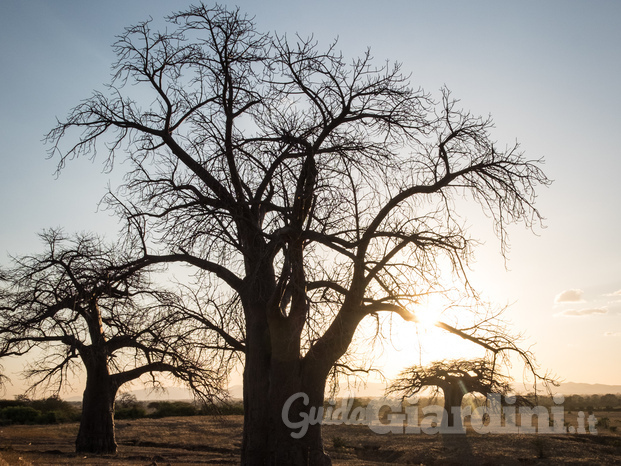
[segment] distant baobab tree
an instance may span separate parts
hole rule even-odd
[[[463,295],[476,296],[466,276],[475,241],[470,237],[453,201],[464,198],[480,205],[491,218],[505,253],[508,223],[523,222],[530,227],[541,219],[534,204],[537,186],[550,183],[537,160],[527,160],[516,145],[499,146],[490,135],[492,121],[461,110],[446,88],[435,98],[412,84],[399,63],[374,65],[370,51],[353,60],[344,58],[334,42],[322,48],[315,40],[258,32],[253,21],[236,9],[200,4],[170,16],[168,30],[154,31],[150,20],[127,28],[113,46],[118,58],[110,85],[76,106],[48,135],[52,155],[58,158],[60,170],[72,157],[102,155],[106,167],[112,170],[115,160],[126,157],[129,169],[123,185],[106,199],[126,222],[132,241],[143,246],[144,260],[158,262],[160,255],[193,265],[201,271],[202,286],[237,304],[226,311],[226,317],[243,324],[245,409],[242,464],[329,464],[318,423],[302,439],[294,439],[282,419],[282,407],[293,394],[306,392],[309,402],[292,405],[290,419],[322,406],[327,377],[335,367],[356,369],[350,347],[360,323],[385,311],[414,322],[421,295],[446,290],[439,279],[444,268]],[[459,334],[475,333],[470,325]]]
[[[94,235],[83,234],[68,238],[58,230],[49,230],[40,235],[47,246],[46,253],[15,258],[13,267],[3,269],[0,274],[0,357],[32,355],[26,375],[31,382],[30,390],[51,390],[57,393],[70,382],[69,375],[85,371],[86,386],[83,394],[82,415],[75,450],[81,453],[115,453],[117,448],[114,430],[114,402],[117,391],[122,385],[148,376],[156,388],[159,373],[167,373],[184,382],[202,397],[212,399],[222,393],[226,376],[226,361],[207,348],[205,339],[194,319],[179,313],[179,299],[174,293],[156,288],[149,277],[151,271],[138,267],[118,246],[109,246]]]
[[[451,427],[462,427],[461,417],[452,416],[452,408],[461,408],[463,397],[468,393],[478,393],[486,396],[490,394],[498,394],[505,395],[511,392],[511,386],[512,378],[500,372],[496,367],[493,359],[481,358],[472,360],[460,359],[436,361],[424,366],[411,366],[402,371],[387,389],[387,394],[399,394],[403,398],[407,398],[417,394],[427,388],[432,388],[434,393],[442,392],[444,399],[444,417],[441,424]]]

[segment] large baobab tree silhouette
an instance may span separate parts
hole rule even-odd
[[[69,382],[71,373],[85,371],[86,378],[80,426],[76,441],[76,452],[101,453],[115,453],[117,448],[114,429],[114,402],[117,391],[124,384],[149,376],[153,384],[158,385],[158,373],[168,373],[184,382],[202,397],[212,399],[222,392],[226,374],[226,358],[215,359],[221,352],[209,350],[200,325],[193,317],[179,313],[179,297],[168,291],[157,289],[150,279],[148,270],[137,266],[120,247],[107,245],[96,236],[83,234],[69,239],[58,230],[49,230],[41,235],[47,247],[46,253],[15,258],[13,267],[2,270],[0,280],[0,358],[8,356],[34,355],[26,374],[31,382],[31,391],[39,388],[50,389],[57,393]]]
[[[490,137],[491,121],[460,110],[448,91],[443,89],[438,101],[410,84],[399,64],[374,66],[369,51],[353,61],[344,58],[333,43],[322,49],[315,41],[258,32],[253,21],[235,10],[201,4],[169,17],[170,28],[163,32],[153,31],[149,21],[127,28],[114,45],[118,58],[110,86],[79,104],[47,135],[61,170],[69,159],[106,149],[105,162],[110,169],[122,152],[132,167],[120,189],[107,199],[132,228],[127,229],[143,244],[143,261],[180,260],[201,269],[204,285],[236,303],[227,315],[243,323],[245,409],[242,464],[327,464],[319,425],[312,426],[302,439],[294,439],[282,419],[282,406],[294,393],[305,392],[310,404],[293,404],[290,418],[322,405],[327,375],[346,355],[361,321],[385,311],[414,322],[418,298],[431,290],[441,293],[440,270],[449,267],[463,294],[473,294],[465,275],[473,244],[455,210],[453,199],[465,197],[481,205],[492,219],[505,251],[507,224],[519,220],[530,226],[540,218],[534,204],[536,186],[549,183],[536,161],[526,159],[516,146],[501,147]]]

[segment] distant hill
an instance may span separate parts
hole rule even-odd
[[[554,388],[553,392],[568,395],[616,394],[621,393],[621,385],[591,384],[586,383],[564,382],[560,387]],[[192,399],[192,393],[184,388],[176,387],[170,387],[166,393],[143,390],[135,390],[131,392],[140,400],[177,400]],[[356,389],[350,390],[358,397],[383,397],[386,386],[381,383],[369,383],[365,386],[361,386]],[[229,394],[231,398],[241,400],[243,396],[243,387],[240,385],[234,385],[229,387]],[[350,391],[344,386],[342,386],[338,396],[346,396]],[[521,392],[527,392],[532,390],[516,387]]]
[[[565,382],[558,387],[553,389],[553,393],[561,393],[565,395],[621,394],[621,385],[591,384],[585,383]],[[188,390],[182,387],[169,387],[164,391],[156,391],[144,389],[140,389],[129,391],[139,400],[157,401],[176,400],[189,400],[193,399],[192,393]],[[350,390],[358,397],[381,397],[384,395],[385,385],[381,383],[369,383],[365,386]],[[243,396],[243,387],[240,385],[234,385],[229,387],[229,394],[231,398],[241,400]],[[516,384],[515,390],[522,393],[532,391],[532,387],[525,387],[520,384]],[[350,391],[345,387],[341,387],[338,397],[347,396]],[[66,398],[67,401],[81,401],[81,396],[74,396]]]
[[[609,394],[621,394],[621,385],[592,384],[584,383],[566,382],[553,389],[553,393],[561,393],[565,395],[570,395],[574,394],[578,395]],[[358,397],[383,397],[386,386],[381,383],[369,383],[365,386],[363,386],[351,391]],[[229,388],[230,394],[232,398],[242,399],[242,385],[236,385]],[[516,390],[522,393],[532,391],[532,387],[526,387],[516,384]],[[342,386],[338,396],[347,396],[350,390]]]
[[[554,393],[561,393],[567,395],[575,394],[580,395],[607,394],[617,394],[621,393],[621,385],[592,384],[584,383],[565,382],[560,385],[560,387],[554,389]]]
[[[621,393],[621,385],[592,384],[586,383],[564,382],[558,387],[552,387],[552,393],[560,393],[566,395],[590,395],[617,394]],[[522,384],[514,384],[514,389],[519,393],[525,393],[532,392],[533,390],[532,386],[525,386]],[[543,393],[544,392],[543,387],[540,387]]]

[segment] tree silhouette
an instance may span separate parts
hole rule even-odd
[[[388,394],[399,394],[404,398],[410,397],[417,394],[427,387],[435,388],[435,393],[441,391],[444,396],[444,417],[441,423],[449,427],[461,427],[461,417],[452,415],[452,407],[461,408],[463,397],[469,393],[476,392],[486,396],[494,393],[505,395],[511,391],[512,378],[498,371],[493,360],[482,358],[471,360],[460,359],[436,361],[424,366],[413,366],[403,370],[387,389]]]
[[[166,372],[183,381],[204,398],[213,398],[221,391],[226,373],[224,361],[216,360],[212,351],[208,350],[199,325],[190,317],[177,312],[179,300],[175,294],[155,288],[147,270],[127,265],[129,258],[118,246],[108,246],[95,236],[81,235],[68,239],[59,230],[50,230],[41,235],[48,248],[44,254],[14,258],[14,268],[2,270],[0,305],[0,357],[36,353],[26,374],[32,381],[31,390],[43,387],[59,392],[69,382],[70,374],[85,369],[86,385],[83,396],[81,424],[76,441],[76,452],[115,453],[117,448],[114,431],[114,400],[119,387],[147,375],[157,387],[157,373]]]
[[[127,233],[143,244],[143,261],[183,261],[199,269],[205,286],[228,300],[227,317],[243,322],[244,370],[244,410],[242,464],[327,464],[319,425],[312,426],[302,439],[293,439],[281,416],[287,398],[302,391],[309,396],[309,404],[293,404],[289,419],[323,403],[326,378],[344,358],[362,320],[386,310],[414,322],[416,305],[424,293],[442,291],[441,270],[452,270],[463,294],[474,294],[465,275],[473,244],[456,212],[455,198],[466,197],[481,205],[493,221],[505,252],[507,223],[520,220],[530,226],[540,218],[533,204],[537,185],[549,183],[536,161],[526,160],[516,146],[501,148],[488,135],[493,122],[460,110],[446,89],[437,102],[422,90],[411,87],[399,64],[374,66],[369,52],[349,62],[337,51],[335,43],[323,49],[312,39],[291,41],[284,36],[258,33],[253,21],[235,10],[201,4],[169,17],[170,30],[154,32],[149,21],[128,28],[114,45],[118,58],[110,86],[79,104],[48,134],[52,155],[59,157],[59,170],[72,157],[95,155],[97,149],[105,148],[108,169],[122,152],[132,167],[119,191],[108,196],[109,205],[128,221]],[[473,331],[446,326],[448,330],[466,337]]]

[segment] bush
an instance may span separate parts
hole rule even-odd
[[[599,427],[606,429],[608,429],[610,426],[610,420],[608,417],[604,417],[597,420],[596,426]]]
[[[147,416],[147,412],[143,407],[139,406],[134,406],[126,408],[119,408],[115,410],[115,419],[123,420],[126,419],[136,419],[143,418]]]
[[[138,401],[135,395],[128,393],[123,393],[115,399],[115,419],[137,419],[147,417],[147,412],[144,407],[144,403]]]
[[[39,416],[35,422],[37,424],[54,424],[58,423],[58,419],[57,412],[55,411],[47,411],[49,412],[44,412]]]
[[[22,401],[16,400],[10,400],[2,399],[4,400],[0,400],[0,410],[1,410],[7,407],[20,406],[26,406],[29,404],[27,403]]]
[[[52,424],[62,422],[75,422],[80,420],[81,410],[74,404],[66,402],[56,396],[40,400],[30,400],[23,396],[19,396],[14,400],[0,400],[0,423],[5,425],[8,424]]]
[[[124,409],[136,407],[141,405],[136,396],[132,394],[126,392],[121,394],[116,398],[115,402],[115,406],[118,408]]]
[[[56,396],[41,400],[33,400],[28,405],[42,412],[44,415],[40,423],[47,424],[59,422],[75,422],[80,420],[81,412],[79,408],[72,404],[63,400]]]
[[[57,396],[53,396],[45,399],[35,400],[28,401],[28,405],[34,408],[43,412],[48,411],[61,411],[70,405],[66,402],[61,399]]]
[[[4,424],[34,424],[41,418],[42,414],[41,412],[29,406],[10,406],[0,410],[0,418]]]
[[[344,438],[339,436],[336,436],[332,438],[332,440],[334,449],[338,450],[346,447],[348,445],[347,444]]]
[[[153,403],[149,406],[152,406],[157,410],[150,416],[156,418],[178,416],[192,416],[198,414],[197,408],[191,403],[179,401],[175,401],[171,402],[165,402]]]

